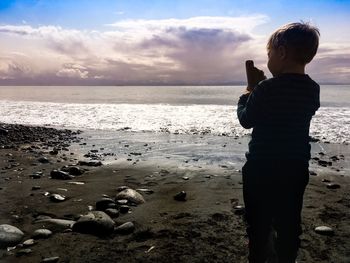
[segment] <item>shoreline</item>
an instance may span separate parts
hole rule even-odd
[[[142,134],[118,131],[109,133],[110,138],[96,140],[98,132],[71,133],[65,130],[66,137],[57,130],[47,130],[41,127],[36,129],[49,136],[42,136],[40,142],[33,142],[38,139],[24,127],[22,135],[27,135],[26,144],[21,140],[12,147],[0,150],[1,169],[0,204],[0,224],[10,224],[22,230],[24,234],[20,244],[31,237],[35,229],[51,226],[35,222],[39,216],[43,216],[76,221],[81,215],[89,212],[89,206],[94,206],[104,195],[115,199],[118,187],[125,185],[134,189],[150,189],[153,193],[142,193],[146,203],[130,207],[131,213],[121,214],[114,219],[116,226],[126,222],[134,222],[135,230],[125,236],[114,232],[102,237],[59,229],[52,227],[54,234],[46,239],[36,239],[34,245],[26,247],[18,246],[11,251],[0,250],[0,262],[40,262],[44,258],[59,256],[59,262],[107,262],[111,260],[125,262],[247,262],[247,240],[243,216],[235,207],[243,204],[240,168],[245,159],[246,139],[235,139],[231,137],[208,138],[197,135]],[[309,169],[318,175],[312,175],[304,197],[302,242],[298,262],[348,262],[350,258],[348,251],[350,244],[350,227],[349,162],[350,154],[349,145],[312,143],[312,158]],[[87,171],[71,180],[50,179],[50,171],[75,164],[84,159],[102,160],[103,165],[98,167],[78,166]],[[315,233],[314,228],[320,225],[331,226],[335,232],[333,236],[323,236]],[[66,195],[66,200],[62,202],[52,202],[45,192]],[[177,201],[172,197],[183,190],[187,193],[186,201]],[[337,183],[341,188],[328,190],[327,183]],[[37,160],[43,156],[50,162],[44,164]],[[61,147],[57,154],[50,154],[54,147]],[[72,181],[84,182],[84,185],[73,185]],[[35,179],[32,175],[38,172],[44,173]],[[30,248],[28,253],[19,251]],[[51,142],[58,135],[56,143]],[[39,185],[40,189],[32,190]]]

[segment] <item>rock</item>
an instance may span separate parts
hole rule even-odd
[[[55,257],[44,258],[41,262],[42,263],[55,263],[59,261],[59,257],[57,256]]]
[[[134,224],[131,222],[127,222],[119,226],[115,229],[115,232],[121,234],[128,234],[133,232],[135,228]]]
[[[65,166],[61,168],[62,171],[67,172],[71,175],[77,176],[81,175],[86,171],[80,168],[81,167],[73,166]]]
[[[136,191],[132,189],[128,188],[128,189],[123,190],[117,194],[115,199],[117,200],[124,199],[128,200],[130,202],[138,205],[139,204],[145,203],[145,201],[142,195]]]
[[[54,232],[57,232],[62,231],[68,228],[71,228],[75,222],[76,221],[71,220],[61,219],[56,219],[50,218],[48,219],[44,219],[35,221],[35,223],[39,223],[43,225],[47,228]]]
[[[314,229],[316,233],[323,235],[326,235],[330,236],[334,234],[334,230],[330,227],[326,226],[319,226]]]
[[[48,158],[44,157],[40,157],[38,160],[38,162],[45,164],[49,163],[50,162]]]
[[[0,248],[5,248],[11,246],[17,245],[22,239],[24,235],[24,234],[21,230],[16,227],[7,224],[4,224],[0,225]]]
[[[33,191],[41,189],[41,186],[35,185],[37,186],[33,186],[32,189]]]
[[[187,195],[185,191],[180,191],[182,192],[177,193],[174,197],[175,200],[180,201],[186,201],[186,195]]]
[[[21,249],[16,252],[16,255],[19,256],[26,255],[32,253],[32,249],[27,248],[25,249]]]
[[[100,161],[80,161],[79,160],[78,165],[85,166],[96,166],[94,167],[98,166],[101,166],[102,164],[102,162]]]
[[[140,188],[135,190],[138,192],[140,192],[148,194],[152,194],[155,192],[153,190],[144,188]]]
[[[50,196],[50,200],[54,202],[62,202],[66,200],[65,196],[64,195],[56,194],[51,194]]]
[[[317,173],[313,171],[310,170],[309,173],[309,175],[313,176],[317,176]]]
[[[71,182],[67,182],[68,184],[77,185],[84,185],[85,183],[86,182],[73,181]]]
[[[182,179],[185,180],[189,180],[189,177],[187,176],[183,176]]]
[[[47,238],[51,236],[53,232],[48,229],[38,229],[34,231],[32,235],[32,238],[37,239],[43,238]]]
[[[239,215],[243,215],[245,213],[245,209],[244,206],[238,205],[234,207],[234,214]]]
[[[122,213],[128,213],[128,212],[130,209],[130,207],[126,205],[122,205],[119,207],[119,211]]]
[[[115,203],[113,199],[109,198],[102,198],[102,199],[96,202],[96,210],[101,211],[103,211],[107,209],[108,208],[113,208],[109,205],[113,204],[115,207]]]
[[[119,205],[127,205],[128,204],[128,200],[124,199],[119,199],[121,200],[116,200],[116,203]]]
[[[120,192],[124,190],[129,189],[129,187],[127,186],[121,186],[117,188],[117,191]]]
[[[333,183],[329,183],[328,185],[327,183],[327,188],[330,189],[337,189],[341,187],[339,184]]]
[[[22,243],[24,247],[25,246],[31,246],[35,244],[35,243],[34,239],[29,239],[27,240]]]
[[[114,221],[105,213],[101,211],[92,211],[87,214],[88,215],[83,215],[73,226],[73,231],[79,232],[82,233],[93,234],[98,236],[107,235],[112,233],[114,229]]]
[[[119,211],[117,209],[111,208],[109,208],[105,210],[105,213],[111,217],[111,218],[115,218],[119,216]]]
[[[51,178],[54,179],[66,180],[70,180],[74,178],[75,177],[66,172],[59,170],[52,170],[50,174]]]

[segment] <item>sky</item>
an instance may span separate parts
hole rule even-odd
[[[245,82],[244,60],[250,59],[270,77],[267,66],[266,42],[271,33],[282,25],[292,22],[306,21],[319,28],[321,33],[319,50],[315,58],[306,68],[307,74],[320,83],[350,84],[350,0],[264,1],[241,0],[106,0],[0,0],[0,85],[165,85],[194,84],[198,85],[241,84]]]

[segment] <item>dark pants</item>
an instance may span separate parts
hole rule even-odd
[[[301,212],[302,208],[304,191],[309,179],[308,162],[297,160],[248,160],[242,169],[243,177],[243,193],[246,211],[246,219],[248,224],[247,231],[249,239],[249,263],[256,263],[264,262],[268,259],[271,248],[269,245],[269,238],[271,238],[272,228],[276,231],[275,249],[277,254],[278,262],[283,263],[295,262],[300,242],[299,237],[302,232],[301,227]]]

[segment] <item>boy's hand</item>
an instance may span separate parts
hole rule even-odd
[[[254,62],[251,60],[247,60],[245,63],[248,86],[247,84],[247,90],[248,92],[252,92],[255,86],[261,81],[267,78],[266,77],[263,72],[264,71],[260,70],[254,66]]]

